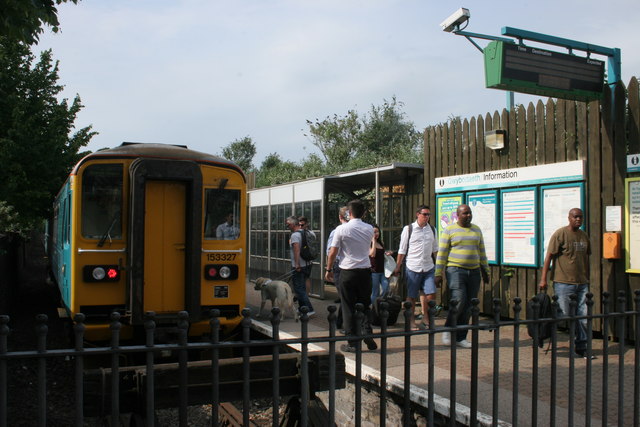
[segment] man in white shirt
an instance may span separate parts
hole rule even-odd
[[[338,215],[339,223],[337,227],[331,231],[328,238],[326,248],[327,262],[326,269],[332,269],[333,277],[333,282],[339,295],[340,273],[340,269],[339,264],[342,258],[341,254],[339,250],[331,266],[328,262],[328,258],[331,246],[336,229],[349,221],[348,206],[344,206],[339,209]],[[344,332],[343,327],[343,318],[341,306],[339,306],[336,321],[336,327]],[[335,302],[340,303],[342,299],[338,298]]]
[[[423,320],[420,325],[420,329],[426,328],[425,320],[429,301],[435,298],[435,260],[438,250],[438,240],[435,236],[435,229],[428,223],[431,214],[429,206],[421,205],[416,209],[416,222],[404,227],[401,236],[396,268],[393,274],[397,276],[404,264],[407,287],[407,298],[412,304],[412,315],[410,321],[410,329],[417,329],[415,321],[415,303],[419,294],[423,313]]]
[[[361,220],[365,210],[363,202],[359,200],[352,200],[347,204],[350,218],[348,222],[336,228],[332,241],[328,258],[325,277],[326,281],[333,281],[333,273],[332,266],[338,253],[342,253],[342,259],[339,264],[340,272],[340,281],[339,288],[343,318],[343,324],[350,339],[348,344],[342,345],[341,350],[345,352],[356,352],[356,326],[353,320],[357,303],[364,305],[364,318],[362,328],[363,334],[372,334],[370,319],[370,300],[372,287],[371,276],[371,263],[369,257],[370,243],[374,233],[373,227]],[[364,341],[370,351],[377,349],[377,345],[373,338],[365,338]]]

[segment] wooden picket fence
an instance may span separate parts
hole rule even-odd
[[[425,145],[425,200],[435,207],[436,194],[434,186],[435,178],[447,176],[548,164],[581,159],[586,161],[585,202],[587,230],[592,240],[593,252],[591,258],[591,291],[595,296],[594,313],[600,313],[602,292],[608,292],[615,296],[621,290],[632,296],[633,291],[640,288],[640,276],[625,273],[625,260],[602,260],[602,234],[605,228],[605,207],[614,205],[625,206],[624,179],[629,176],[626,171],[626,154],[640,153],[640,102],[638,80],[634,76],[626,87],[620,82],[610,91],[606,89],[602,100],[587,103],[574,101],[549,99],[545,104],[540,100],[535,104],[519,105],[510,112],[505,109],[463,120],[456,118],[446,123],[426,128],[424,135]],[[491,266],[492,284],[481,291],[482,310],[490,314],[492,297],[502,299],[504,314],[508,313],[510,301],[516,296],[525,300],[535,295],[540,275],[540,268],[516,267],[512,277],[505,277],[500,266]],[[495,151],[485,147],[484,132],[496,129],[507,129],[508,143],[504,150]]]

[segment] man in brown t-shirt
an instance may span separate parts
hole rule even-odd
[[[550,239],[541,275],[539,286],[544,291],[547,286],[547,276],[553,259],[553,273],[554,292],[558,297],[559,306],[566,317],[570,314],[570,295],[575,294],[577,298],[576,316],[583,316],[587,315],[586,300],[589,284],[589,262],[588,258],[591,253],[590,241],[588,235],[579,228],[583,225],[584,216],[582,210],[578,208],[574,208],[569,211],[568,219],[569,225],[556,230]],[[587,358],[587,319],[581,319],[575,322],[575,352],[579,357]]]

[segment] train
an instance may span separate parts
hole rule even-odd
[[[115,148],[99,150],[84,157],[75,165],[55,199],[49,233],[49,255],[51,275],[59,290],[61,316],[72,320],[78,312],[85,316],[85,338],[89,341],[108,341],[111,336],[111,314],[120,313],[120,337],[124,340],[133,339],[144,331],[145,313],[154,312],[157,328],[169,331],[176,327],[179,312],[189,312],[189,338],[208,336],[211,309],[219,309],[222,336],[231,336],[242,320],[241,311],[246,303],[246,232],[246,177],[238,165],[220,157],[192,150],[182,145],[125,142]]]

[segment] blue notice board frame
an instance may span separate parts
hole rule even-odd
[[[539,249],[537,244],[539,235],[538,218],[538,187],[524,187],[513,189],[502,189],[500,196],[502,221],[500,229],[501,263],[507,265],[530,267],[538,267],[538,261]]]
[[[572,183],[541,186],[540,191],[541,242],[539,255],[541,262],[544,262],[548,242],[551,236],[558,228],[568,225],[568,213],[570,209],[578,207],[584,211],[585,197],[584,182],[576,182]],[[583,221],[582,229],[584,230],[587,221]]]
[[[488,191],[479,191],[466,193],[466,203],[470,206],[473,216],[473,223],[481,228],[483,235],[487,257],[489,264],[494,265],[499,264],[500,258],[500,246],[499,231],[500,222],[499,218],[498,193],[497,189]]]

